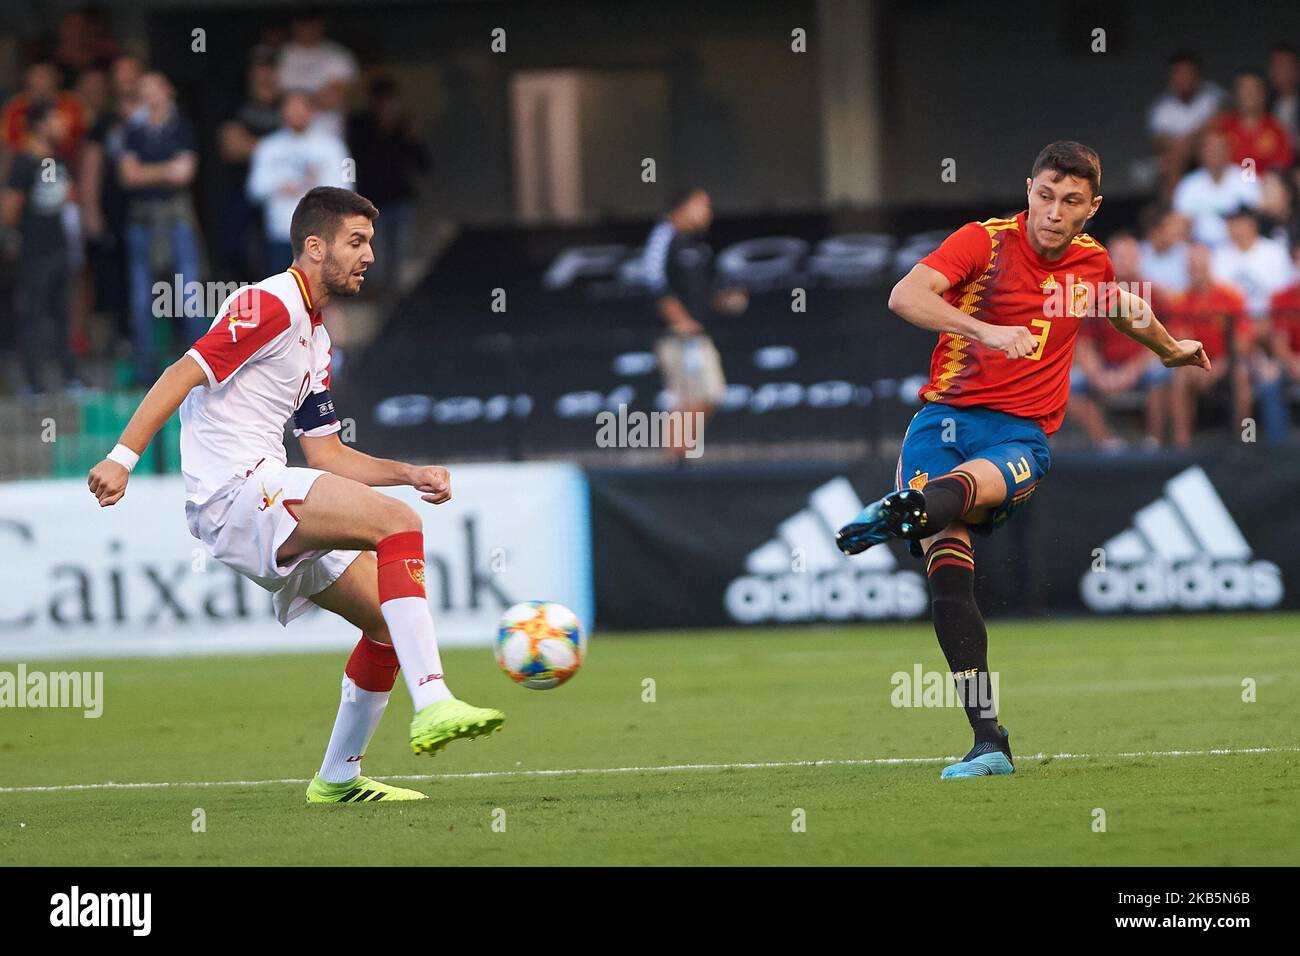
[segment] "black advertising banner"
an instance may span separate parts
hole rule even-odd
[[[724,466],[648,471],[590,471],[598,625],[618,629],[912,620],[928,616],[928,597],[920,563],[898,542],[846,559],[835,549],[833,535],[863,504],[890,489],[894,463],[881,460],[850,465]],[[989,616],[1050,613],[1092,614],[1299,608],[1300,552],[1294,546],[1300,525],[1292,500],[1300,481],[1300,453],[1251,449],[1209,460],[1186,457],[1059,455],[1039,491],[993,536],[976,536],[977,597]]]
[[[1163,456],[1061,456],[1035,496],[1029,549],[1038,567],[1036,586],[1041,607],[1099,613],[1252,610],[1300,607],[1300,550],[1295,547],[1300,525],[1294,497],[1300,486],[1300,450],[1252,446],[1225,450],[1215,457]]]
[[[398,305],[375,341],[348,353],[332,389],[343,415],[353,417],[370,450],[397,458],[434,452],[446,461],[462,455],[516,457],[593,449],[594,414],[620,406],[648,411],[661,406],[663,387],[653,348],[664,328],[641,260],[652,220],[562,227],[467,227],[456,236],[424,280]],[[900,207],[718,218],[703,238],[680,252],[702,261],[713,289],[745,289],[748,302],[740,313],[706,307],[699,317],[717,344],[728,387],[710,426],[710,442],[751,444],[813,439],[884,441],[901,432],[917,407],[916,394],[926,379],[935,336],[911,326],[886,308],[891,285],[963,223],[1018,211],[1002,206]],[[1111,199],[1101,215],[1124,221],[1123,207]]]
[[[515,457],[594,448],[595,414],[624,405],[633,410],[653,411],[665,401],[653,347],[665,328],[641,267],[642,248],[652,221],[594,227],[469,229],[462,232],[376,340],[345,361],[332,391],[375,453],[400,457],[433,448],[445,459],[467,454]],[[864,231],[868,224],[821,214],[718,221],[698,248],[717,288],[744,288],[748,303],[739,315],[713,311],[700,317],[717,345],[729,386],[709,429],[711,442],[776,442],[793,439],[865,440],[901,430],[916,407],[916,394],[926,378],[935,336],[913,328],[887,311],[888,287],[919,258],[933,249],[950,228],[897,234]],[[951,229],[966,220],[953,212]]]
[[[684,627],[739,624],[800,623],[831,620],[910,619],[924,616],[928,609],[924,578],[901,544],[872,550],[850,562],[834,547],[833,532],[861,509],[861,494],[889,487],[893,467],[883,464],[844,469],[827,466],[711,467],[652,472],[588,472],[591,495],[598,626],[605,628]]]

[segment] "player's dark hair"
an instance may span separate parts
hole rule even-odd
[[[301,255],[307,238],[313,235],[331,240],[347,216],[362,215],[372,221],[379,215],[378,210],[370,201],[353,191],[337,187],[321,186],[309,190],[298,203],[292,216],[290,234],[292,253],[295,258]]]
[[[1088,181],[1094,197],[1100,194],[1101,170],[1100,158],[1093,149],[1074,141],[1058,141],[1050,144],[1041,151],[1032,166],[1031,179],[1044,170],[1051,170],[1059,175],[1051,177],[1054,182],[1068,175]]]

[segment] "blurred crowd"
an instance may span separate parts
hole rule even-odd
[[[130,370],[120,384],[147,385],[154,380],[163,353],[176,354],[208,328],[215,306],[203,283],[251,282],[290,265],[289,221],[298,197],[317,184],[357,188],[384,209],[376,261],[367,281],[367,296],[383,296],[391,287],[406,249],[417,177],[430,164],[392,78],[378,73],[367,84],[364,109],[346,113],[361,77],[355,55],[327,34],[323,19],[310,15],[264,33],[247,57],[244,99],[216,129],[215,149],[204,149],[170,79],[113,37],[107,17],[93,12],[70,12],[60,19],[53,36],[37,46],[0,111],[0,243],[14,287],[8,338],[18,359],[9,390],[21,394],[82,387],[87,360],[108,356]],[[199,163],[219,162],[223,192],[219,218],[201,232],[194,197]]]
[[[1167,370],[1142,347],[1109,329],[1104,319],[1086,321],[1077,349],[1072,385],[1071,416],[1102,451],[1118,451],[1129,445],[1110,426],[1116,410],[1139,408],[1144,423],[1141,447],[1184,446],[1193,441],[1198,414],[1207,404],[1227,411],[1229,428],[1246,439],[1279,444],[1289,439],[1293,399],[1300,393],[1300,170],[1300,54],[1294,46],[1279,43],[1270,50],[1263,70],[1242,70],[1232,78],[1230,92],[1204,75],[1198,57],[1183,52],[1168,59],[1166,89],[1151,105],[1147,121],[1158,177],[1154,202],[1144,209],[1137,232],[1124,231],[1105,237],[1118,279],[1151,300],[1157,315],[1176,336],[1203,340],[1214,364],[1209,375],[1195,369]]]
[[[244,89],[227,114],[196,129],[170,78],[115,37],[105,14],[82,11],[62,15],[51,35],[23,49],[24,69],[0,93],[0,342],[16,359],[0,371],[0,393],[77,389],[90,378],[98,384],[148,385],[162,364],[205,330],[218,303],[204,289],[257,280],[290,264],[290,215],[301,194],[318,184],[357,188],[383,210],[366,296],[392,294],[409,248],[414,196],[431,163],[394,77],[372,72],[363,85],[357,57],[315,15],[260,32],[242,67]],[[1151,104],[1146,122],[1152,149],[1149,204],[1133,230],[1104,236],[1121,281],[1137,283],[1175,334],[1204,340],[1215,365],[1211,374],[1167,370],[1101,320],[1086,322],[1077,348],[1071,418],[1102,450],[1187,444],[1214,419],[1266,443],[1287,441],[1300,379],[1300,58],[1295,47],[1279,43],[1258,66],[1216,84],[1194,54],[1177,54],[1168,60],[1166,87]],[[195,186],[200,173],[221,192],[201,226]],[[1117,424],[1126,413],[1142,422],[1137,440]],[[87,372],[114,367],[115,382]]]

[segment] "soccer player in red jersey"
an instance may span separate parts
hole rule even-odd
[[[370,243],[378,211],[368,200],[347,189],[317,186],[300,199],[290,222],[294,261],[289,269],[233,293],[223,304],[209,331],[156,381],[135,412],[115,449],[89,473],[88,486],[103,507],[113,505],[124,496],[132,467],[166,421],[180,409],[181,463],[186,485],[186,517],[191,532],[218,559],[271,593],[282,625],[315,605],[340,615],[363,632],[346,666],[342,699],[322,766],[306,791],[308,803],[351,803],[423,799],[426,795],[360,776],[360,762],[383,714],[400,665],[416,710],[409,739],[415,753],[436,753],[451,741],[492,733],[505,719],[499,710],[475,707],[453,697],[445,681],[425,590],[423,520],[408,504],[373,490],[373,486],[413,486],[433,505],[452,497],[447,469],[375,458],[343,444],[329,388],[331,349],[320,311],[331,298],[357,295],[373,257]],[[287,467],[282,431],[291,417],[309,468]]]
[[[1047,437],[1058,429],[1066,412],[1075,339],[1083,316],[1101,312],[1116,329],[1153,351],[1165,367],[1212,367],[1201,342],[1170,336],[1145,300],[1116,283],[1106,249],[1081,230],[1100,206],[1100,160],[1094,151],[1074,141],[1059,141],[1041,150],[1026,181],[1028,208],[1014,217],[969,223],[948,237],[936,251],[922,259],[891,291],[889,308],[910,323],[940,335],[931,360],[930,378],[918,394],[924,403],[905,434],[893,492],[868,506],[836,535],[838,546],[851,555],[892,538],[909,539],[914,554],[926,560],[936,635],[951,669],[976,741],[964,759],[943,769],[943,779],[1014,773],[1009,738],[993,707],[987,660],[987,631],[973,594],[974,566],[971,532],[989,534],[1030,496],[1051,465]]]

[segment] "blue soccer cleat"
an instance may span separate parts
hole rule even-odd
[[[999,725],[998,729],[1002,737],[1001,743],[977,743],[967,755],[960,761],[944,768],[940,775],[941,779],[951,779],[1014,774],[1014,768],[1009,741],[1009,734],[1005,727]]]
[[[836,544],[845,555],[853,555],[893,538],[914,538],[919,536],[926,524],[925,499],[922,492],[911,488],[892,492],[881,499],[865,507],[855,519],[841,528],[836,534]]]

